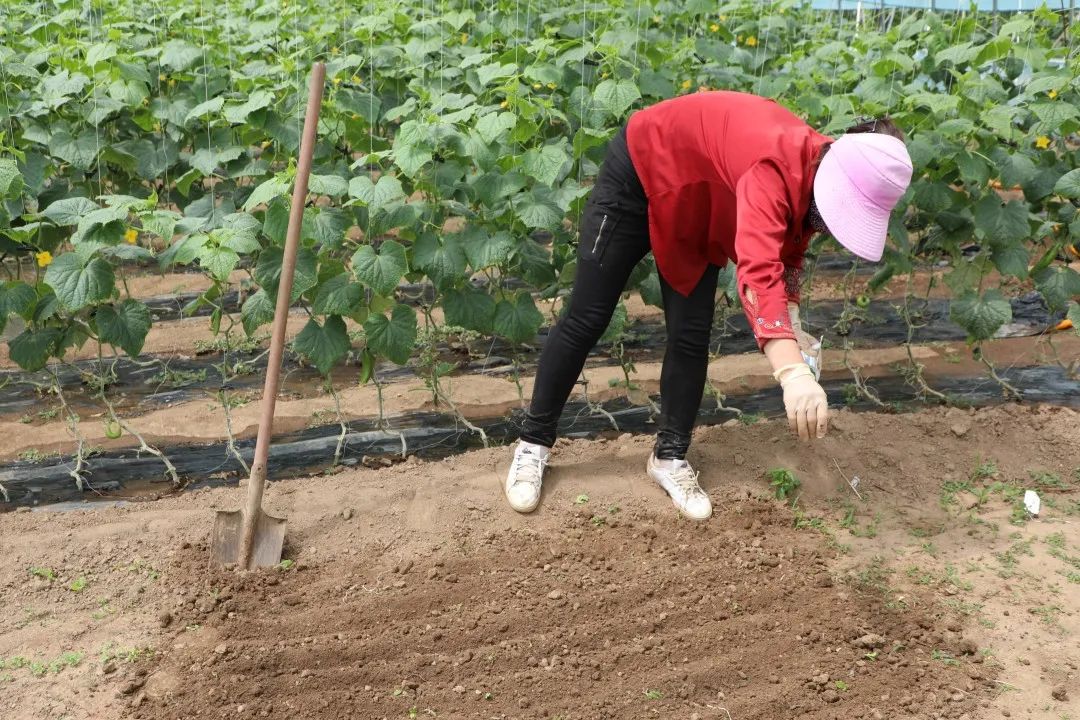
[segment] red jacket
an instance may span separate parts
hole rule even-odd
[[[687,296],[699,282],[708,264],[725,266],[729,259],[735,261],[738,288],[748,320],[761,348],[770,339],[794,337],[786,304],[789,299],[798,302],[799,277],[810,234],[806,222],[813,179],[823,146],[832,140],[812,129],[805,122],[772,100],[737,92],[702,92],[673,98],[633,114],[629,121],[627,137],[631,158],[648,199],[651,244],[659,272],[675,290]]]

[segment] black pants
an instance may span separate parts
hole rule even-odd
[[[647,212],[648,202],[629,155],[624,128],[609,144],[608,152],[581,218],[577,271],[566,315],[553,327],[542,351],[531,404],[524,421],[522,439],[548,447],[553,447],[562,410],[583,368],[587,356],[606,329],[633,269],[650,250]],[[692,431],[702,398],[708,363],[708,348],[719,268],[711,265],[689,297],[681,296],[660,277],[667,332],[667,344],[661,377],[661,414],[655,452],[659,459],[684,459],[690,443]]]

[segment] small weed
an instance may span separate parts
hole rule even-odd
[[[80,577],[70,583],[69,588],[70,591],[77,593],[81,592],[87,586],[87,581],[85,577]]]
[[[653,689],[646,689],[643,694],[650,700],[659,700],[663,698],[663,695],[661,691]]]
[[[590,519],[590,521],[594,526],[599,527],[606,525],[606,518],[601,515],[593,515]]]
[[[58,673],[68,667],[75,667],[81,663],[85,656],[85,653],[79,652],[73,652],[69,651],[64,653],[58,658],[50,662],[48,666],[49,670],[54,673]]]
[[[1054,473],[1032,471],[1030,474],[1031,483],[1035,488],[1043,490],[1068,490],[1072,487],[1058,475]]]
[[[884,591],[888,590],[887,581],[894,571],[886,566],[884,558],[880,556],[874,556],[871,560],[867,567],[856,573],[854,580],[855,585],[864,588]]]
[[[205,382],[207,378],[207,369],[203,368],[198,370],[175,370],[165,367],[164,369],[147,380],[147,384],[160,387],[164,386],[172,388],[178,388],[200,383]]]
[[[1029,613],[1038,617],[1045,625],[1058,626],[1058,617],[1063,611],[1062,607],[1055,605],[1046,605],[1029,608]]]
[[[876,661],[878,659],[879,651],[874,651],[866,653],[863,657],[868,660],[872,661]]]
[[[37,677],[42,677],[48,672],[49,668],[45,662],[37,661],[33,661],[28,665],[31,674]]]
[[[1064,533],[1060,531],[1047,536],[1044,541],[1048,545],[1052,548],[1062,550],[1066,547],[1066,541]]]
[[[577,496],[574,501],[575,504],[580,505],[585,504],[589,502],[589,497],[586,493],[582,493]]]
[[[917,566],[911,566],[906,570],[907,574],[916,584],[928,586],[936,584],[937,580],[936,576],[932,573],[925,570]]]
[[[946,665],[953,666],[958,666],[960,663],[947,652],[942,650],[934,649],[931,654],[931,658],[941,662]]]
[[[482,697],[485,701],[489,701],[493,700],[493,694],[490,692],[485,692]]]
[[[945,582],[951,585],[957,589],[970,592],[973,588],[973,584],[961,578],[956,568],[951,565],[946,565],[945,574],[944,578]]]
[[[770,485],[774,488],[774,492],[777,499],[786,500],[794,504],[794,494],[802,483],[794,476],[790,470],[778,468],[767,471],[766,475],[770,481]]]
[[[29,665],[29,661],[23,656],[15,656],[6,660],[0,659],[0,669],[18,670]]]
[[[411,720],[415,720],[419,715],[418,707],[414,706],[408,710],[408,716]]]
[[[287,571],[291,569],[295,566],[295,562],[290,559],[284,559],[275,567],[281,571]]]
[[[845,681],[841,680],[837,680],[834,684],[837,690],[841,692],[846,692],[849,687]]]
[[[1019,563],[1020,556],[1025,555],[1030,556],[1034,554],[1031,549],[1031,540],[1017,541],[1007,550],[995,556],[1001,566],[998,572],[999,577],[1006,579],[1016,576],[1016,569]]]
[[[33,419],[30,414],[25,414],[20,417],[19,422],[23,424],[28,424],[32,423]]]
[[[59,408],[51,408],[49,409],[43,410],[36,412],[39,419],[46,420],[50,420],[56,417],[59,412]]]
[[[392,696],[395,697],[399,697],[403,695],[404,695],[405,691],[403,688],[395,688],[392,692]]]
[[[738,417],[739,422],[747,426],[753,425],[764,419],[764,414],[760,413],[741,413]]]
[[[977,621],[981,626],[990,629],[996,628],[996,623],[992,620],[987,618],[978,618]]]
[[[931,557],[937,558],[938,554],[938,549],[934,543],[927,541],[929,542],[921,543],[920,550]]]
[[[971,603],[955,599],[950,599],[945,601],[945,605],[950,608],[963,615],[968,616],[974,615],[981,611],[984,606],[979,603]]]
[[[57,579],[56,573],[52,569],[41,567],[32,567],[29,573],[33,576],[42,578],[51,582]]]
[[[160,572],[154,568],[149,563],[137,558],[125,569],[132,573],[144,576],[150,580],[155,581],[160,578]]]
[[[269,339],[269,334],[264,332],[249,337],[245,335],[241,336],[228,333],[217,336],[209,340],[197,340],[194,344],[194,348],[197,354],[205,354],[229,351],[244,353],[250,353],[260,349],[262,343]]]
[[[616,514],[620,512],[620,507],[616,505],[612,505],[607,508],[608,514],[612,515]]]
[[[19,460],[31,463],[35,463],[40,462],[46,459],[48,455],[35,448],[30,448],[30,449],[20,452],[18,456]]]
[[[970,475],[971,481],[978,481],[993,478],[997,476],[999,471],[996,462],[990,458],[986,460],[980,460]]]
[[[854,506],[849,505],[846,510],[844,516],[839,523],[839,527],[846,529],[849,529],[857,525],[855,517],[856,510],[855,510]]]

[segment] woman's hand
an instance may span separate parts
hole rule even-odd
[[[797,342],[791,339],[774,339],[765,344],[764,351],[774,370],[774,377],[783,387],[785,409],[791,428],[804,440],[824,437],[828,429],[828,409],[827,396],[817,381],[812,370],[803,360]]]
[[[824,439],[828,429],[828,403],[826,394],[806,364],[798,364],[779,370],[777,375],[783,389],[783,399],[790,427],[802,440],[807,441],[815,437]]]

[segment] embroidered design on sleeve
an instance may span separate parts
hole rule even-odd
[[[783,274],[783,278],[786,294],[790,297],[798,297],[802,282],[802,269],[794,266],[786,266]]]

